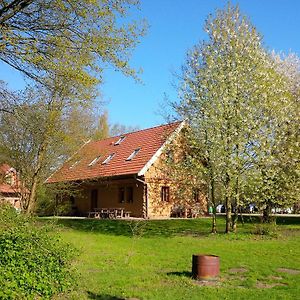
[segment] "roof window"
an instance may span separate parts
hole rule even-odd
[[[89,163],[88,166],[92,166],[96,164],[99,159],[100,159],[101,155],[98,156]]]
[[[119,145],[120,144],[125,140],[126,136],[122,136],[113,144],[115,145]]]
[[[115,153],[113,153],[109,155],[102,163],[103,164],[108,164],[115,155]]]
[[[134,150],[126,160],[126,161],[130,161],[131,160],[137,155],[141,148],[138,148]]]
[[[80,161],[81,160],[78,160],[74,162],[69,168],[70,169],[74,168]]]

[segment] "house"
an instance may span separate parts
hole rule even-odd
[[[153,218],[164,217],[170,217],[174,208],[174,201],[171,202],[173,190],[177,188],[170,178],[165,178],[161,167],[166,157],[165,149],[170,142],[178,137],[184,126],[184,122],[176,122],[159,126],[97,141],[89,141],[84,145],[52,175],[45,181],[49,184],[65,182],[72,182],[79,185],[80,193],[77,197],[71,196],[72,207],[76,209],[76,214],[85,215],[98,208],[123,208],[135,217]],[[200,209],[203,213],[206,209],[205,199],[201,198]],[[192,192],[189,197],[194,197]]]
[[[19,210],[21,206],[20,203],[20,194],[21,190],[20,183],[17,172],[14,168],[11,167],[7,164],[4,164],[0,165],[0,201],[3,202],[9,203],[15,208]]]

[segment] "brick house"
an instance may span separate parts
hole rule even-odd
[[[20,204],[21,186],[19,178],[16,170],[8,165],[9,164],[3,164],[1,165],[0,166],[0,201],[3,202],[10,203],[14,208],[19,209],[20,209],[21,205]]]
[[[97,141],[89,141],[84,145],[54,173],[47,179],[46,183],[75,182],[80,186],[80,195],[71,198],[72,204],[78,215],[85,215],[97,208],[109,208],[122,207],[126,210],[131,212],[131,216],[149,218],[170,217],[174,206],[174,201],[171,202],[173,190],[177,188],[170,178],[166,179],[160,166],[164,164],[166,155],[164,150],[171,141],[177,138],[184,126],[184,122],[177,122],[155,127]],[[206,211],[206,200],[202,197],[198,203],[199,209],[202,213]],[[188,197],[193,197],[191,192]]]

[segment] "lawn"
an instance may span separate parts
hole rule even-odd
[[[78,284],[75,290],[67,295],[58,297],[66,299],[118,299],[131,298],[142,299],[186,299],[299,299],[300,291],[300,260],[300,218],[280,218],[278,227],[279,237],[272,237],[260,236],[252,234],[257,225],[255,219],[247,219],[245,225],[239,224],[239,233],[227,235],[221,233],[216,235],[209,234],[210,220],[206,218],[199,219],[151,221],[91,220],[57,220],[62,239],[74,245],[80,251],[75,263],[78,270]],[[221,273],[218,281],[204,283],[196,281],[191,278],[191,256],[198,253],[213,254],[220,256],[221,263],[220,268]],[[224,229],[224,220],[219,218],[218,222],[220,231]]]

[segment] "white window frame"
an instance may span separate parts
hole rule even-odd
[[[138,148],[134,150],[129,156],[126,160],[126,161],[130,161],[138,154],[141,149],[142,148]]]
[[[112,159],[115,155],[115,153],[113,153],[109,155],[102,163],[104,166],[104,164],[108,164]]]
[[[100,158],[102,156],[100,155],[98,156],[94,159],[88,164],[89,167],[95,165]]]
[[[114,144],[115,146],[120,144],[125,140],[126,136],[120,136],[120,137]]]
[[[74,168],[77,164],[80,164],[78,163],[82,160],[78,160],[74,162],[69,168],[70,169]]]

